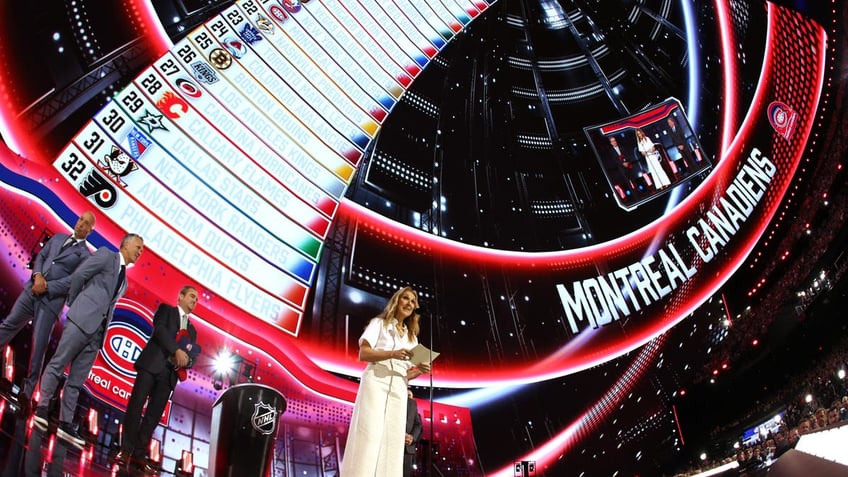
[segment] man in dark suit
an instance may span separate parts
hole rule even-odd
[[[34,259],[32,267],[32,275],[14,304],[10,313],[0,325],[0,350],[5,346],[32,320],[32,340],[30,362],[22,391],[18,394],[17,399],[23,414],[28,414],[31,404],[31,397],[40,376],[43,362],[53,328],[63,308],[70,284],[71,274],[77,269],[78,265],[91,255],[85,240],[94,228],[96,218],[92,212],[86,210],[75,223],[73,234],[58,233],[45,243]]]
[[[411,390],[408,390],[405,445],[404,455],[403,474],[404,477],[411,477],[413,465],[416,455],[416,445],[420,440],[423,430],[420,416],[417,409],[417,405]]]
[[[616,165],[620,175],[620,179],[616,181],[621,188],[623,193],[628,196],[625,189],[629,190],[634,196],[639,196],[648,189],[649,184],[645,178],[644,170],[638,159],[631,160],[619,144],[616,137],[612,136],[608,138],[610,145],[609,154],[611,158],[611,163]]]
[[[196,288],[192,286],[184,286],[179,293],[177,306],[162,304],[158,307],[153,319],[153,331],[150,339],[135,361],[136,377],[123,422],[123,436],[121,448],[113,461],[120,467],[131,461],[148,473],[156,470],[146,460],[146,452],[154,431],[162,416],[168,399],[177,383],[177,368],[190,367],[193,363],[187,350],[182,348],[175,338],[181,330],[186,330],[189,338],[187,348],[196,347],[196,331],[190,320],[190,316],[197,303],[198,295]],[[147,406],[142,417],[142,411],[147,400]]]
[[[668,117],[667,122],[669,129],[668,133],[672,143],[678,151],[679,157],[671,157],[677,166],[679,172],[689,169],[694,162],[693,153],[686,140],[685,133],[677,123],[673,117]]]
[[[80,389],[87,376],[102,345],[106,329],[112,317],[116,303],[124,294],[127,288],[126,268],[138,260],[143,250],[143,240],[138,234],[128,234],[123,238],[119,251],[115,252],[106,247],[101,247],[72,273],[68,297],[68,309],[65,326],[53,358],[48,362],[40,383],[41,395],[35,414],[34,423],[39,430],[46,431],[48,427],[48,408],[50,401],[56,394],[66,366],[71,366],[63,388],[57,436],[64,441],[80,449],[86,444],[72,424]]]

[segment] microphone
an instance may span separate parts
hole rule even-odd
[[[414,314],[422,315],[423,314],[427,314],[428,312],[427,308],[423,306],[421,306],[419,307],[414,309]]]

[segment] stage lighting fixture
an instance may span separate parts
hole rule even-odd
[[[221,349],[213,360],[214,373],[221,375],[226,375],[232,373],[235,369],[235,362],[234,355],[225,349]]]
[[[174,471],[175,476],[180,477],[188,477],[192,476],[194,472],[193,457],[193,453],[187,450],[183,450],[182,453],[181,458],[176,461]]]
[[[162,452],[162,442],[155,438],[152,438],[149,447],[149,460],[154,467],[161,468],[162,460],[163,459]]]
[[[7,345],[4,350],[3,373],[3,377],[10,382],[14,382],[14,351],[11,346]]]
[[[87,421],[87,425],[88,431],[94,439],[96,441],[99,430],[99,414],[97,410],[91,407],[88,412]]]

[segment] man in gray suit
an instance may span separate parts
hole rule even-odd
[[[48,408],[50,401],[58,391],[59,383],[66,367],[70,363],[70,369],[63,389],[57,434],[60,439],[81,449],[86,444],[72,425],[80,388],[87,376],[102,345],[106,329],[112,317],[116,303],[127,289],[126,267],[136,262],[143,250],[143,240],[138,234],[127,234],[122,240],[119,253],[102,246],[72,274],[68,298],[68,310],[65,326],[54,356],[47,364],[40,384],[41,395],[33,422],[39,430],[46,431],[48,426]]]
[[[6,319],[0,325],[0,350],[5,346],[32,320],[32,338],[30,362],[22,391],[18,394],[17,399],[23,415],[28,414],[31,404],[31,397],[41,374],[42,365],[53,328],[62,310],[70,286],[71,274],[77,269],[78,265],[91,255],[85,240],[94,228],[96,218],[92,212],[86,210],[75,223],[73,234],[57,233],[45,243],[34,259],[32,267],[32,276],[26,283],[22,292],[18,297]]]

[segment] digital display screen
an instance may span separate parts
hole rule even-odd
[[[747,429],[742,434],[742,444],[745,446],[751,446],[762,443],[770,436],[773,436],[779,429],[783,420],[784,412],[779,412],[773,417],[757,425]]]
[[[610,187],[619,205],[627,211],[665,191],[670,191],[676,185],[709,169],[713,165],[709,155],[705,153],[693,131],[679,102],[675,100],[670,100],[619,121],[584,129]]]

